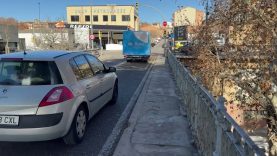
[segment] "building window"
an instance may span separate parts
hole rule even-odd
[[[77,15],[72,15],[71,17],[71,21],[74,22],[79,22],[79,16]]]
[[[98,15],[93,15],[93,20],[94,22],[98,22]]]
[[[103,15],[103,21],[106,22],[108,21],[108,16],[107,15]]]
[[[111,15],[111,21],[116,21],[116,15]]]
[[[122,21],[130,21],[130,15],[122,15]]]
[[[88,15],[85,16],[85,21],[88,22],[90,22],[90,16]]]

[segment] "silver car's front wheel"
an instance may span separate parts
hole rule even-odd
[[[67,135],[63,137],[64,142],[67,144],[75,144],[80,143],[83,139],[86,131],[87,121],[88,118],[84,107],[82,106],[80,106],[77,110],[74,118],[72,122],[71,127]]]

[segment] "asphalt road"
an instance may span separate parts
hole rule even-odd
[[[93,118],[89,123],[86,135],[82,143],[75,146],[71,146],[65,145],[61,139],[52,140],[52,141],[22,143],[18,142],[0,142],[0,156],[65,156],[88,156],[97,155],[101,149],[106,140],[109,136],[118,120],[136,89],[140,83],[146,72],[148,67],[148,63],[127,63],[123,60],[119,59],[117,60],[109,60],[104,62],[109,66],[114,66],[119,65],[117,68],[117,72],[119,79],[119,98],[117,104],[112,106],[106,106],[101,110]]]

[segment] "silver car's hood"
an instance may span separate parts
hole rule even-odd
[[[37,108],[41,101],[45,96],[53,87],[52,85],[31,86],[6,86],[0,85],[0,116],[1,114],[8,115],[15,115],[13,114],[21,115],[36,114]]]

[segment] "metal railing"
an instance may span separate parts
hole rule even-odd
[[[244,131],[232,118],[226,111],[224,104],[225,99],[223,97],[219,97],[217,102],[214,98],[190,73],[177,59],[171,51],[168,48],[165,52],[165,55],[174,75],[178,87],[181,93],[182,98],[187,111],[187,115],[190,121],[192,129],[198,145],[203,155],[208,156],[261,156],[266,155],[262,151],[250,138]]]

